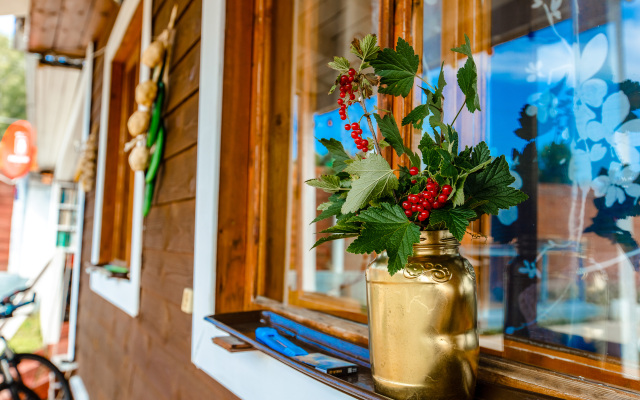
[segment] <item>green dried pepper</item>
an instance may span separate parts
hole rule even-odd
[[[157,174],[158,168],[162,159],[162,155],[164,147],[165,135],[165,130],[163,124],[161,124],[159,129],[154,151],[152,155],[150,163],[146,173],[145,179],[146,183],[152,182],[155,178]]]
[[[148,183],[147,182],[145,189],[145,196],[143,208],[143,214],[146,218],[150,210],[152,203],[155,184],[155,183],[156,182],[152,181]]]

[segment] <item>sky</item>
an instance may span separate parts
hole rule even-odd
[[[14,33],[15,17],[12,15],[2,15],[4,16],[0,16],[0,34],[7,36],[12,37]]]

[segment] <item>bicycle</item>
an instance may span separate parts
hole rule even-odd
[[[0,386],[0,400],[51,400],[48,394],[53,393],[53,400],[72,400],[70,385],[62,372],[50,361],[46,358],[37,354],[25,353],[16,353],[10,348],[6,339],[0,333],[0,375],[2,379]],[[20,308],[35,302],[35,295],[29,300],[14,304],[17,295],[28,291],[31,288],[24,288],[16,291],[0,300],[0,307],[4,307],[0,312],[0,319],[11,318],[16,310]],[[50,379],[52,375],[57,383],[57,390],[49,391],[46,384]]]

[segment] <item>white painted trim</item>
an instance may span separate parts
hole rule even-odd
[[[100,257],[100,250],[105,173],[109,107],[111,83],[112,62],[116,53],[119,48],[139,4],[143,2],[143,17],[141,37],[141,54],[151,42],[152,22],[152,0],[127,0],[121,7],[105,48],[101,105],[99,140],[93,234],[91,260],[92,264],[97,264]],[[139,171],[135,173],[134,184],[134,194],[132,223],[131,252],[129,280],[111,279],[97,272],[92,272],[90,287],[95,292],[133,317],[137,316],[139,311],[140,285],[142,256],[143,206],[145,185],[144,178],[144,172]],[[146,66],[140,66],[140,82],[149,79],[150,71]]]
[[[226,334],[204,320],[205,316],[213,314],[215,294],[218,208],[222,106],[225,20],[225,1],[204,0],[202,15],[201,60],[200,70],[207,72],[200,75],[199,123],[198,142],[194,264],[194,304],[192,324],[192,363],[244,400],[297,400],[303,398],[307,400],[351,399],[353,398],[305,375],[259,351],[231,353],[212,343],[211,338]]]
[[[76,215],[76,245],[74,257],[71,283],[70,306],[68,347],[67,358],[70,362],[75,360],[75,350],[77,334],[77,323],[79,296],[80,278],[82,271],[82,243],[84,223],[85,199],[86,195],[81,185],[78,185],[78,195]],[[93,68],[94,45],[91,41],[87,46],[83,70],[83,77],[85,84],[83,119],[83,129],[81,138],[83,143],[85,143],[90,134],[91,111]]]

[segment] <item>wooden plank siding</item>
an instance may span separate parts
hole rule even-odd
[[[138,318],[132,318],[93,292],[89,286],[89,274],[82,273],[79,307],[77,350],[79,370],[92,400],[148,399],[169,400],[206,398],[217,399],[237,399],[234,395],[191,363],[191,316],[180,311],[182,290],[193,286],[193,254],[195,211],[195,188],[198,122],[200,35],[202,0],[174,0],[178,7],[174,56],[171,62],[168,98],[166,104],[167,143],[151,211],[144,222],[140,312]],[[82,257],[84,266],[90,259],[95,198],[95,191],[86,195]],[[102,83],[103,57],[98,56],[94,63],[94,73],[91,120],[92,128],[99,124]],[[174,1],[154,1],[153,34],[158,35],[166,26]],[[114,21],[113,15],[107,27],[97,41],[95,49],[104,48]]]

